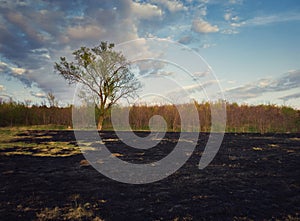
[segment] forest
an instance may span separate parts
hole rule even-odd
[[[246,132],[273,133],[300,132],[300,111],[287,106],[265,105],[239,105],[236,103],[226,103],[227,120],[226,127],[226,132]],[[10,101],[0,101],[0,127],[24,126],[41,125],[55,125],[61,128],[72,128],[72,106],[64,107],[59,107],[55,104],[49,105],[30,105],[25,103]],[[130,108],[129,121],[133,130],[149,130],[149,119],[154,115],[159,115],[163,116],[167,124],[168,131],[180,131],[180,117],[175,105],[138,105]],[[211,106],[220,104],[217,102],[213,103],[205,102],[200,103],[193,101],[196,107],[199,115],[200,122],[200,126],[196,127],[193,131],[209,132],[211,125]],[[113,130],[110,115],[104,121],[103,130]],[[181,104],[182,108],[189,109],[189,104]],[[130,107],[119,107],[120,111]]]

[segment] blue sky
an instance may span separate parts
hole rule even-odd
[[[81,46],[95,46],[101,41],[106,41],[118,43],[135,39],[152,37],[168,39],[183,44],[199,53],[212,68],[223,90],[226,99],[233,102],[254,104],[269,103],[280,105],[285,104],[300,109],[300,2],[296,0],[222,0],[186,0],[182,1],[166,0],[153,0],[143,1],[121,0],[54,1],[31,0],[16,1],[0,0],[0,96],[4,98],[11,97],[17,101],[31,100],[33,104],[42,102],[48,92],[52,92],[62,104],[72,103],[72,92],[65,81],[53,72],[53,64],[62,56],[68,56],[75,49]]]

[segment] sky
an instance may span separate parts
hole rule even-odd
[[[265,104],[288,105],[300,110],[300,0],[195,0],[146,0],[78,0],[68,1],[54,0],[50,1],[34,0],[0,0],[0,98],[4,99],[11,98],[16,101],[36,103],[47,102],[46,96],[48,92],[53,93],[61,105],[71,104],[74,91],[61,76],[54,72],[53,65],[58,61],[60,56],[70,56],[72,51],[82,46],[92,47],[98,45],[102,40],[119,44],[132,40],[136,42],[135,47],[146,53],[147,47],[140,43],[149,38],[163,39],[180,44],[198,53],[213,71],[214,76],[223,92],[225,99],[229,101],[254,105]],[[157,72],[162,76],[172,75],[179,79],[184,73],[166,65],[158,65]],[[179,52],[174,54],[174,59],[184,60],[186,65],[190,62]],[[164,81],[152,80],[153,84],[162,90]],[[193,88],[195,84],[191,81],[184,86],[187,90]],[[208,79],[203,84],[208,86],[212,79]]]

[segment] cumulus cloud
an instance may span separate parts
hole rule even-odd
[[[16,27],[18,27],[20,31],[21,31],[26,35],[28,36],[28,39],[32,39],[31,40],[36,42],[37,43],[35,44],[40,43],[43,41],[42,34],[37,31],[34,26],[32,26],[30,21],[27,17],[20,13],[15,11],[14,12],[10,11],[8,11],[6,15],[6,18],[8,22]]]
[[[8,66],[7,63],[0,61],[0,70],[3,72],[4,69]]]
[[[29,0],[23,3],[11,1],[5,1],[0,6],[0,71],[9,78],[16,78],[22,82],[28,87],[35,86],[46,92],[51,91],[55,91],[58,96],[69,96],[66,82],[60,77],[53,73],[53,63],[58,60],[60,56],[70,56],[72,51],[82,46],[92,47],[98,44],[102,41],[108,40],[117,44],[122,42],[139,38],[138,29],[143,20],[157,19],[163,15],[163,11],[158,5],[147,3],[136,2],[129,0],[78,1],[70,2],[56,0],[45,2],[39,2]],[[144,46],[136,45],[141,50],[148,50]],[[177,7],[181,7],[179,3]]]
[[[184,6],[182,2],[175,0],[152,0],[152,2],[165,7],[168,11],[173,12],[181,11],[183,10],[187,10],[187,7]]]
[[[95,40],[100,38],[105,32],[105,29],[100,27],[96,25],[90,25],[82,26],[81,25],[77,26],[69,27],[67,30],[67,35],[72,39],[77,39],[82,40],[87,39],[91,39]]]
[[[22,68],[18,68],[12,67],[11,68],[12,73],[19,75],[20,75],[24,74],[26,70]]]
[[[218,32],[219,30],[218,26],[216,25],[212,25],[208,22],[201,19],[196,19],[198,20],[194,20],[192,24],[192,30],[199,33],[211,33]]]
[[[0,60],[0,68],[1,72],[13,75],[23,75],[26,71],[26,69],[13,66],[4,62],[1,62]]]
[[[158,73],[161,73],[162,76],[165,71],[161,70],[164,68],[165,64],[163,61],[155,60],[142,60],[136,63],[135,64],[138,69],[140,74],[143,75],[153,76],[154,75],[158,75]]]
[[[25,0],[27,1],[2,1],[0,5],[0,72],[7,76],[19,79],[28,87],[35,85],[43,92],[54,91],[59,96],[69,96],[65,81],[53,72],[53,63],[58,60],[60,56],[71,56],[72,51],[82,46],[93,47],[101,41],[110,41],[116,44],[150,35],[166,37],[171,37],[181,43],[186,44],[194,43],[199,35],[195,33],[210,33],[219,32],[225,34],[237,34],[238,27],[249,25],[265,25],[276,22],[300,20],[300,16],[296,13],[288,13],[277,15],[270,15],[244,20],[240,19],[231,9],[226,11],[224,18],[227,22],[212,24],[205,18],[208,12],[206,4],[216,4],[216,0],[199,0],[196,6],[192,0],[181,1],[177,0],[151,0],[147,1],[123,0],[92,0],[64,1],[58,0],[42,1]],[[128,54],[139,52],[146,54],[150,49],[141,42],[137,42],[135,47]],[[152,71],[157,73],[168,74],[160,71],[163,67],[155,67]],[[202,44],[207,42],[201,40],[202,47],[207,48],[215,44]],[[243,2],[240,0],[229,0],[231,4],[237,4]],[[186,23],[186,18],[190,21],[197,16],[192,25]],[[150,70],[147,65],[141,66],[142,71]],[[227,27],[221,27],[224,23]]]
[[[36,48],[38,49],[33,49],[31,50],[32,56],[35,56],[37,60],[38,59],[51,59],[50,53],[48,49],[46,48]]]
[[[132,2],[132,10],[133,12],[138,18],[143,19],[149,19],[157,17],[161,17],[163,14],[163,12],[158,6],[150,4],[151,3],[146,3]]]

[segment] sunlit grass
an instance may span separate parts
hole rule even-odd
[[[13,155],[27,155],[43,157],[63,157],[75,155],[81,153],[80,148],[77,146],[68,142],[62,142],[58,141],[54,142],[53,141],[45,142],[37,142],[45,139],[51,139],[50,135],[34,137],[33,142],[25,142],[19,140],[29,139],[29,140],[33,138],[27,130],[22,130],[22,128],[13,128],[9,129],[5,128],[6,129],[0,128],[0,155],[10,156]],[[36,134],[39,135],[44,135],[42,134]]]
[[[95,211],[99,210],[99,205],[106,202],[106,200],[101,199],[96,202],[92,203],[86,202],[88,203],[81,203],[80,200],[80,196],[79,194],[75,194],[70,197],[72,202],[72,204],[64,207],[59,207],[57,206],[53,208],[45,208],[40,211],[36,213],[36,216],[37,220],[41,221],[48,220],[82,220],[103,221],[100,217],[95,214]]]
[[[85,141],[79,141],[79,146],[72,142],[58,141],[51,141],[52,136],[49,133],[41,131],[35,132],[33,135],[29,130],[19,127],[17,128],[0,128],[0,156],[3,155],[7,156],[16,155],[26,155],[42,157],[65,157],[74,155],[79,154],[86,151],[93,151],[98,150],[93,146],[99,143],[103,144],[102,141],[91,142]],[[113,142],[107,139],[106,142]],[[48,139],[50,141],[44,141]]]

